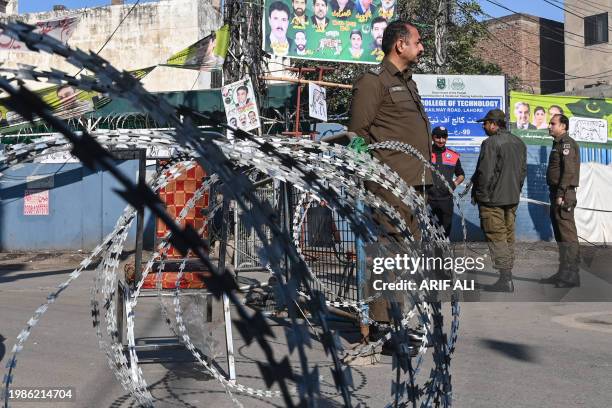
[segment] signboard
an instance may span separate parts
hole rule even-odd
[[[376,63],[381,61],[384,55],[381,49],[383,32],[390,21],[396,18],[396,0],[270,0],[264,0],[263,34],[263,49],[274,56],[327,61],[362,63]]]
[[[326,92],[325,88],[311,82],[309,82],[309,116],[316,119],[319,119],[326,122],[327,120],[327,113]]]
[[[449,138],[448,145],[459,152],[477,152],[486,135],[481,124],[475,121],[485,116],[490,109],[500,109],[505,110],[505,78],[501,76],[475,75],[418,75],[414,74],[413,78],[417,84],[422,101],[429,118],[432,128],[442,126],[448,129]]]
[[[64,43],[68,41],[74,32],[79,21],[79,16],[73,16],[71,17],[62,17],[57,19],[42,21],[36,23],[37,28],[34,31],[35,33],[46,34]],[[0,29],[0,50],[30,51],[28,47],[23,43],[8,36],[3,34]]]
[[[26,189],[24,197],[24,207],[23,214],[28,216],[33,215],[49,215],[49,189]]]
[[[520,137],[527,143],[531,144],[550,145],[552,140],[548,132],[548,124],[554,114],[561,113],[568,117],[570,121],[569,135],[581,144],[581,146],[601,147],[605,144],[612,145],[612,99],[569,96],[559,96],[537,95],[515,92],[510,92],[510,128],[512,133]]]
[[[164,65],[174,67],[199,70],[200,71],[208,71],[222,68],[229,46],[230,39],[229,26],[225,25],[220,29],[208,36],[207,36],[170,57]]]
[[[227,123],[232,127],[248,131],[255,129],[260,127],[260,121],[251,80],[248,78],[222,87],[221,91],[227,119]]]

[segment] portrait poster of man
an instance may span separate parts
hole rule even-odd
[[[263,22],[264,26],[262,46],[265,51],[274,56],[329,61],[377,64],[385,57],[381,49],[382,35],[388,23],[396,18],[396,0],[264,0]]]
[[[65,16],[59,18],[48,20],[40,21],[35,24],[37,28],[33,32],[48,35],[66,44],[76,29],[80,18],[79,16]],[[2,33],[0,29],[0,49],[6,50],[25,51],[31,51],[25,44]]]
[[[612,98],[594,98],[575,96],[537,95],[512,91],[510,95],[510,104],[509,108],[510,120],[510,131],[524,140],[528,144],[550,144],[551,140],[548,131],[548,123],[555,114],[563,114],[570,119],[570,136],[584,146],[591,143],[601,146],[602,142],[612,146]]]
[[[209,71],[222,68],[229,46],[229,25],[223,27],[170,57],[164,65],[182,68],[204,71]]]
[[[103,96],[97,92],[82,90],[68,84],[63,84],[45,88],[35,91],[41,98],[44,102],[52,108],[54,115],[62,119],[68,119],[80,116],[84,114],[100,108],[110,102],[111,99]],[[7,99],[3,98],[0,101],[0,127],[8,127],[20,124],[26,121],[20,115],[13,111],[2,102]],[[152,66],[146,68],[129,71],[136,79],[142,79],[156,67]]]
[[[241,80],[222,87],[221,92],[227,119],[227,123],[231,126],[247,131],[251,131],[260,127],[260,122],[259,115],[252,84],[249,78]]]

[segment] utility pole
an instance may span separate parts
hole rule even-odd
[[[450,4],[449,0],[439,0],[434,27],[435,35],[435,53],[436,73],[443,73],[446,71],[447,55],[447,45],[448,27],[450,19]]]

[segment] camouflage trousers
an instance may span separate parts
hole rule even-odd
[[[491,206],[479,205],[479,212],[481,227],[484,233],[491,255],[493,262],[493,268],[500,270],[512,270],[514,261],[515,228],[515,221],[518,204],[513,205],[497,206]]]

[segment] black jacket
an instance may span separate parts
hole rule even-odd
[[[504,129],[500,129],[497,134],[489,137],[482,143],[480,153],[475,172],[472,177],[473,187],[472,195],[478,204],[489,206],[498,206],[518,204],[527,169],[526,160],[526,147],[522,140]]]

